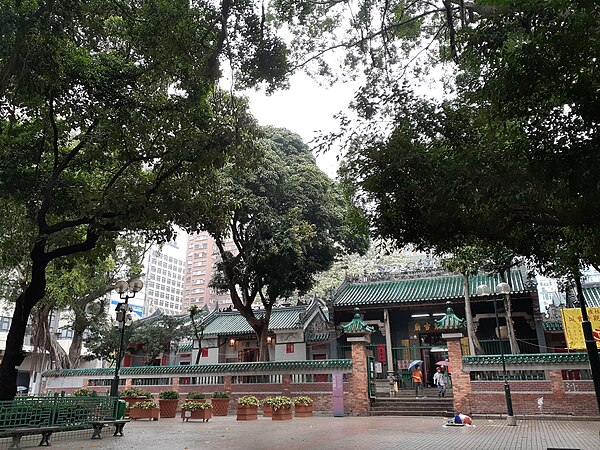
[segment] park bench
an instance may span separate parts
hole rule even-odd
[[[38,446],[49,446],[51,445],[49,441],[50,438],[53,433],[60,430],[62,428],[59,426],[44,426],[40,427],[28,427],[11,429],[8,433],[12,438],[12,442],[9,449],[21,449],[20,442],[22,437],[26,435],[41,434],[42,438]]]
[[[93,433],[91,439],[102,439],[101,432],[104,427],[114,425],[115,429],[113,436],[123,436],[123,429],[126,423],[130,421],[129,419],[106,419],[104,420],[96,420],[88,422],[93,428]]]

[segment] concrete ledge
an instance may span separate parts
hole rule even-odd
[[[568,421],[600,421],[600,416],[584,416],[562,415],[514,415],[519,420],[545,420]],[[470,414],[470,417],[480,419],[492,419],[496,420],[501,419],[506,419],[508,415],[504,414]]]

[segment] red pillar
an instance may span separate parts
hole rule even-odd
[[[471,405],[470,401],[471,391],[471,385],[470,374],[463,371],[462,358],[462,352],[461,343],[462,333],[443,333],[442,337],[446,339],[448,351],[448,358],[450,365],[452,381],[452,390],[454,399],[453,404],[456,413],[471,414]]]

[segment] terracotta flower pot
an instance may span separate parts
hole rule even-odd
[[[296,404],[295,407],[295,416],[298,417],[312,417],[313,415],[313,404],[306,405]]]
[[[148,399],[146,397],[136,396],[121,396],[120,395],[119,400],[123,400],[126,402],[126,406],[125,415],[128,416],[130,411],[130,406],[139,401],[144,401]]]
[[[176,417],[177,408],[179,401],[178,399],[159,399],[160,413],[160,417],[165,418],[172,418]]]
[[[266,417],[272,417],[272,407],[269,405],[263,405],[263,416]]]
[[[281,407],[283,408],[273,409],[272,412],[272,420],[288,420],[292,419],[292,408],[290,407]]]
[[[238,405],[237,410],[237,420],[243,421],[252,420],[257,420],[258,416],[258,407],[256,406]]]
[[[189,419],[196,420],[201,420],[206,422],[213,417],[212,409],[208,408],[209,409],[187,410],[181,410],[181,414],[182,420],[186,421],[186,423]]]
[[[211,403],[213,406],[213,415],[216,416],[227,416],[228,414],[229,400],[231,399],[227,398],[213,398],[211,399]]]
[[[140,408],[130,408],[129,417],[132,419],[145,419],[158,420],[159,416],[160,410],[159,408],[146,409]]]

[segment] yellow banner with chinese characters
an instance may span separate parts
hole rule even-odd
[[[568,349],[586,349],[585,341],[582,329],[582,314],[580,308],[565,308],[561,310],[563,328]],[[593,335],[597,345],[600,349],[600,308],[595,307],[587,309],[589,321],[591,322]]]

